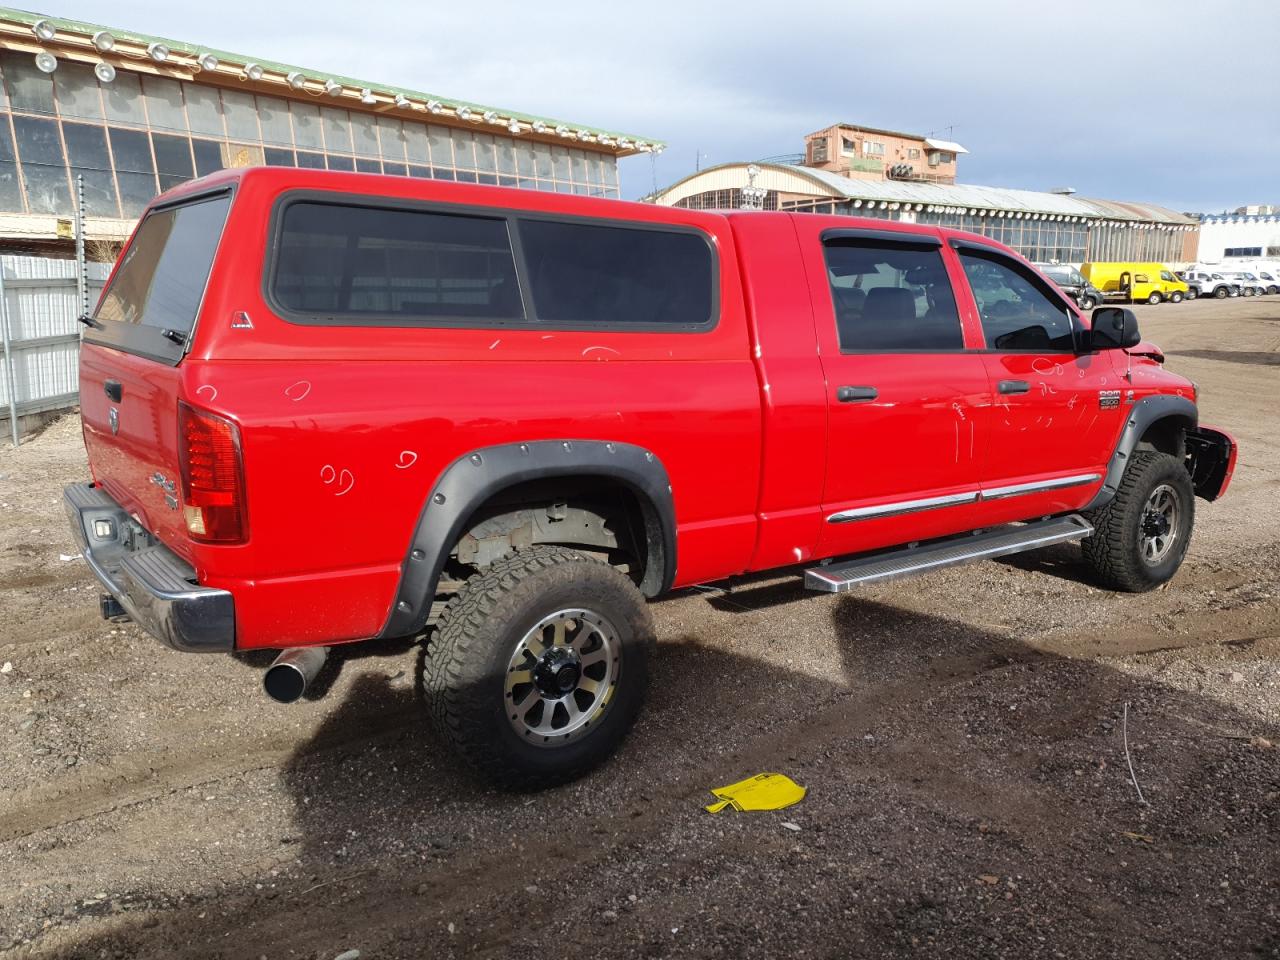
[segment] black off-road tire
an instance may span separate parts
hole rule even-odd
[[[1083,513],[1094,527],[1094,533],[1082,541],[1083,554],[1090,568],[1102,584],[1116,590],[1135,593],[1152,590],[1171,579],[1180,567],[1189,544],[1194,524],[1194,493],[1190,476],[1182,463],[1175,456],[1140,449],[1132,455],[1113,499],[1103,507]],[[1178,502],[1177,533],[1169,552],[1159,562],[1151,563],[1144,558],[1142,550],[1142,527],[1148,501],[1154,490],[1166,484],[1174,490]]]
[[[492,782],[507,789],[538,789],[575,779],[605,760],[623,740],[642,708],[648,680],[648,658],[655,643],[653,623],[644,595],[624,573],[570,548],[538,546],[502,559],[467,581],[445,609],[421,659],[422,688],[428,712],[437,731],[461,757]],[[615,629],[621,652],[617,682],[595,727],[558,746],[535,746],[522,737],[509,719],[505,681],[512,655],[524,636],[543,618],[565,608],[586,608],[604,616]]]

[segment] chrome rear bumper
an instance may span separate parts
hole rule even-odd
[[[64,486],[64,506],[74,535],[89,566],[104,588],[113,596],[136,623],[172,649],[187,652],[229,652],[235,648],[234,600],[228,591],[199,585],[193,568],[172,551],[151,539],[116,501],[93,484],[83,483]]]

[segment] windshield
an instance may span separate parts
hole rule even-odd
[[[1169,281],[1175,281],[1175,277],[1168,271],[1161,271],[1160,275],[1162,280]]]

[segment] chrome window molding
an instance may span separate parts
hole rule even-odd
[[[836,512],[826,517],[827,523],[843,523],[882,518],[929,510],[1050,491],[1094,483],[1101,480],[1101,474],[1092,473],[1066,476],[1048,480],[993,487],[988,489],[860,507]]]

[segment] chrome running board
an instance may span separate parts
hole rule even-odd
[[[858,585],[879,582],[926,572],[975,560],[992,558],[1035,549],[1058,543],[1083,539],[1093,533],[1093,526],[1081,516],[1073,514],[1024,524],[1012,524],[912,547],[897,548],[805,570],[805,585],[808,589],[837,593],[847,591]]]

